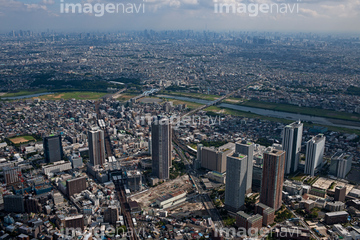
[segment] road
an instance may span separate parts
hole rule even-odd
[[[114,98],[115,99],[121,96],[121,93],[125,92],[127,89],[128,88],[123,88],[125,89],[122,89],[117,92],[113,94],[110,94],[110,96],[105,96],[103,97]]]
[[[303,227],[310,231],[310,232],[315,239],[317,240],[321,240],[308,225],[304,222],[302,218],[295,213],[292,209],[289,208],[291,207],[286,206],[289,211],[296,217],[294,218],[298,218],[300,223],[304,226]]]

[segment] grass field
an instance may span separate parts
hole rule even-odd
[[[47,95],[37,97],[43,100],[56,100],[63,99],[67,100],[68,99],[87,100],[96,100],[101,98],[102,97],[108,93],[100,92],[61,92],[63,93],[58,93]]]
[[[217,95],[211,95],[195,93],[186,93],[170,91],[161,91],[159,94],[171,95],[176,96],[189,97],[193,98],[206,100],[213,101],[221,97]]]
[[[40,93],[47,92],[47,90],[45,89],[39,89],[37,90],[24,90],[16,92],[11,92],[5,93],[5,94],[1,96],[4,97],[15,97],[25,95],[37,94]]]
[[[308,175],[302,174],[304,173],[299,173],[299,174],[294,177],[295,176],[288,177],[292,180],[299,181],[303,181],[301,180],[307,176]]]
[[[172,100],[168,100],[174,103],[172,104],[175,105],[186,104],[189,109],[194,109],[199,107],[203,105],[201,104],[191,102],[176,100],[174,100],[170,99]],[[168,97],[167,99],[169,99]]]
[[[20,136],[18,137],[10,138],[9,140],[13,143],[15,144],[24,143],[34,140],[36,140],[31,136]]]
[[[259,108],[279,111],[295,113],[303,114],[321,117],[332,118],[354,121],[360,121],[360,115],[356,114],[347,113],[343,112],[339,112],[328,110],[318,108],[300,107],[294,105],[286,104],[269,103],[267,102],[254,101],[250,100],[251,101],[247,101],[240,103],[239,104],[239,105]]]
[[[224,99],[223,102],[230,103],[230,104],[234,104],[239,103],[244,101],[244,99],[240,98],[235,98],[229,97],[231,98]]]

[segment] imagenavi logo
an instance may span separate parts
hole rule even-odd
[[[246,14],[251,17],[256,17],[260,14],[290,14],[299,13],[299,4],[302,0],[298,0],[294,3],[256,3],[250,2],[250,3],[238,1],[234,1],[230,2],[225,0],[214,0],[214,13],[219,14]]]
[[[60,13],[65,14],[73,13],[74,14],[92,14],[96,17],[101,17],[107,14],[138,14],[145,13],[145,4],[146,0],[141,0],[137,2],[139,3],[133,2],[109,3],[68,3],[64,0],[60,0]]]

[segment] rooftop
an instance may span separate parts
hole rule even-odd
[[[338,211],[336,212],[329,212],[324,215],[326,215],[330,217],[332,216],[347,215],[349,214],[345,211]]]

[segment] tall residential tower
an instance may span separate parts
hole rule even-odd
[[[325,144],[325,137],[323,134],[319,134],[311,139],[307,142],[306,151],[306,156],[304,173],[309,175],[314,176],[315,172],[315,169],[322,163],[323,159]]]
[[[242,142],[236,143],[236,147],[235,153],[231,156],[227,156],[227,163],[226,167],[227,171],[226,176],[225,200],[225,204],[228,209],[235,212],[242,208],[245,203],[245,195],[251,191],[252,182],[253,158],[254,144],[244,141]]]
[[[285,174],[288,174],[296,172],[298,168],[300,157],[301,144],[302,140],[303,125],[304,124],[299,121],[298,121],[285,126],[283,133],[283,138],[282,145],[286,155],[285,159],[286,163],[285,168]]]
[[[105,163],[105,151],[104,132],[101,130],[92,130],[88,132],[89,154],[90,162],[93,166],[102,165]]]
[[[252,189],[252,182],[253,168],[253,164],[254,156],[253,158],[254,152],[255,144],[244,140],[237,143],[236,142],[236,147],[235,152],[238,153],[246,155],[248,159],[247,169],[246,174],[247,174],[247,178],[246,183],[247,183],[246,188],[246,193],[250,193]]]
[[[272,147],[269,147],[264,154],[264,161],[263,166],[262,181],[260,195],[260,202],[268,206],[277,210],[281,207],[282,201],[282,192],[284,180],[285,156],[285,152],[281,150],[276,149]]]
[[[172,138],[171,125],[169,119],[158,117],[154,117],[151,127],[152,143],[151,142],[152,148],[152,167],[153,175],[160,179],[169,179],[169,168],[171,167],[172,155],[171,153],[172,149]]]

